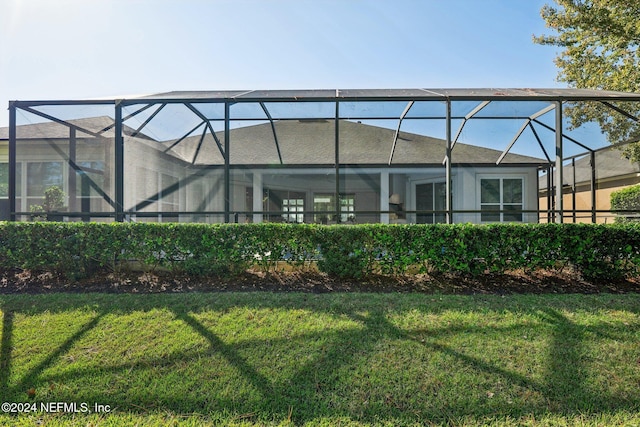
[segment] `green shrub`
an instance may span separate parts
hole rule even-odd
[[[344,226],[335,225],[323,227],[318,234],[318,241],[320,256],[318,267],[321,271],[333,276],[342,278],[357,279],[371,273],[373,252],[372,244],[375,227],[366,225],[358,226]]]
[[[585,224],[397,225],[373,225],[334,226],[279,224],[232,224],[62,223],[37,222],[23,223],[0,222],[0,268],[48,271],[63,275],[72,280],[87,276],[100,269],[116,271],[125,267],[132,261],[140,262],[147,270],[162,269],[199,276],[231,277],[253,267],[268,272],[275,270],[277,263],[287,263],[295,270],[315,261],[321,271],[338,278],[357,279],[374,274],[400,274],[428,272],[455,273],[478,276],[488,273],[503,273],[513,270],[550,270],[572,267],[591,281],[615,279],[637,275],[640,262],[640,222],[608,225]]]
[[[640,184],[631,186],[612,192],[610,197],[611,207],[611,211],[636,211],[640,212]],[[620,223],[635,221],[635,222],[640,221],[640,217],[634,217],[624,213],[621,213],[616,217],[615,222]]]

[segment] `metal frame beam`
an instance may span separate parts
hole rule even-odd
[[[270,123],[278,156],[281,165],[284,164],[279,144],[275,127],[274,121],[271,115],[266,106],[263,102],[260,102],[259,104],[263,110],[268,119]]]
[[[165,153],[165,154],[180,143],[199,128],[201,126],[204,124],[206,125],[206,122],[201,122],[196,126],[188,132],[178,139],[162,152]]]
[[[141,131],[149,122],[155,118],[158,113],[168,104],[164,103],[159,106],[160,107],[150,115],[131,135],[131,137],[134,137],[138,135]],[[126,117],[123,121],[127,121]]]
[[[169,195],[179,190],[181,186],[186,186],[190,183],[204,176],[200,174],[194,173],[195,174],[188,175],[183,179],[162,189],[158,192],[150,197],[147,198],[143,201],[138,203],[132,208],[125,211],[128,214],[140,214],[139,211],[149,206],[155,202],[160,201],[161,195],[164,196]]]
[[[206,122],[206,127],[208,127],[211,134],[217,146],[219,151],[224,159],[225,155],[224,149],[220,140],[213,128],[210,122]]]
[[[8,149],[9,177],[8,183],[9,187],[8,189],[9,205],[9,218],[12,222],[16,220],[16,197],[17,173],[16,134],[16,107],[14,103],[10,102],[9,105],[9,145]]]
[[[562,134],[562,137],[570,141],[590,152],[594,151],[594,150],[581,143],[568,135]],[[532,121],[551,131],[557,134],[557,130],[550,126],[536,119]]]
[[[138,114],[146,110],[154,105],[153,103],[150,103],[128,115],[123,118],[123,122],[124,122],[134,117]],[[99,133],[101,134],[115,127],[115,120],[114,123],[100,130]]]
[[[563,192],[563,131],[563,119],[562,102],[558,101],[557,104],[555,119],[556,123],[555,138],[556,157],[555,168],[556,198],[555,204],[556,212],[556,220],[559,224],[563,222],[564,213]]]
[[[529,95],[522,91],[495,91],[481,90],[476,92],[455,90],[431,91],[425,89],[422,93],[407,91],[347,92],[336,90],[335,95],[329,92],[300,94],[285,92],[238,92],[222,94],[217,97],[186,98],[152,97],[126,100],[72,101],[33,101],[29,102],[11,101],[9,111],[9,202],[11,219],[15,219],[16,209],[17,175],[16,149],[17,139],[16,113],[18,108],[52,122],[68,127],[71,141],[77,131],[98,138],[105,138],[104,133],[113,128],[114,132],[115,152],[109,151],[108,159],[113,159],[114,166],[105,169],[105,177],[113,171],[115,176],[105,182],[115,182],[113,194],[116,221],[124,221],[124,165],[125,121],[157,104],[162,104],[131,134],[136,137],[152,121],[167,104],[183,104],[204,120],[163,152],[168,151],[205,125],[197,145],[191,164],[195,165],[206,138],[207,128],[211,133],[224,160],[224,203],[225,221],[229,222],[232,198],[230,172],[232,168],[230,161],[230,106],[238,102],[258,102],[270,122],[281,166],[284,164],[273,118],[264,102],[335,102],[335,140],[336,214],[340,215],[340,197],[342,186],[341,169],[349,166],[340,164],[340,102],[351,101],[404,101],[408,103],[399,119],[387,166],[392,164],[401,126],[404,119],[425,119],[425,117],[406,117],[415,101],[431,101],[446,102],[447,109],[445,117],[428,117],[446,120],[446,150],[445,161],[447,185],[447,222],[453,222],[452,175],[452,151],[466,123],[493,100],[510,101],[545,101],[553,104],[528,117],[495,164],[500,164],[526,129],[530,127],[548,162],[553,163],[536,130],[535,123],[554,132],[556,153],[555,162],[555,173],[548,178],[555,179],[555,216],[558,221],[563,221],[564,208],[562,195],[564,150],[563,144],[565,139],[590,152],[592,169],[592,212],[596,212],[595,199],[595,150],[564,134],[562,103],[569,101],[596,101],[636,122],[640,122],[640,118],[611,103],[618,101],[629,101],[640,102],[640,96],[606,93],[601,98],[597,92],[584,94],[558,91],[531,90]],[[96,132],[38,110],[38,106],[115,105],[114,124]],[[194,105],[203,103],[224,103],[224,142],[220,141],[209,120]],[[479,101],[474,109],[463,117],[458,131],[452,139],[451,129],[452,121],[451,108],[454,101]],[[68,181],[71,186],[77,172],[82,171],[73,158],[73,149],[71,146],[68,160],[71,169]],[[536,119],[556,107],[555,129]],[[135,106],[136,111],[123,118],[123,106]],[[513,119],[513,117],[482,117],[489,119]],[[379,117],[368,117],[362,119],[379,119]]]
[[[460,126],[452,142],[452,148],[454,147],[465,126],[467,121],[471,119],[483,109],[491,103],[491,101],[485,101],[480,103],[471,111],[463,117],[463,121]]]
[[[452,161],[451,156],[452,152],[451,129],[451,100],[448,99],[446,105],[446,112],[447,116],[445,125],[446,129],[445,133],[446,133],[445,175],[446,181],[445,187],[446,199],[446,210],[447,224],[453,224],[452,181]]]
[[[116,101],[115,106],[115,136],[114,140],[115,146],[114,160],[115,172],[115,220],[118,222],[124,222],[124,140],[122,132],[123,125],[122,114],[122,110],[123,106],[121,102]]]
[[[67,127],[74,128],[78,131],[88,134],[95,137],[103,137],[102,133],[94,132],[89,130],[50,115],[33,109],[29,107],[22,107],[21,109],[49,120]]]
[[[409,102],[401,114],[399,118],[397,129],[396,129],[392,146],[391,152],[389,158],[388,165],[390,166],[391,165],[396,146],[402,122],[409,111],[414,104],[415,101],[409,101]]]
[[[198,144],[191,162],[191,165],[195,165],[195,163],[199,154],[205,138],[207,131],[207,126],[204,127],[204,128]]]
[[[529,122],[529,126],[545,157],[549,163],[550,164],[552,163],[551,159],[542,142],[535,128],[532,123],[533,122]]]
[[[335,200],[336,208],[335,212],[336,216],[336,223],[340,224],[341,216],[341,202],[340,198],[341,190],[340,167],[339,144],[339,120],[340,116],[339,111],[339,101],[335,101],[335,108],[334,129],[335,133],[334,137],[334,150],[335,172],[336,176],[335,183]]]
[[[521,127],[508,145],[503,151],[499,157],[496,162],[496,165],[500,165],[500,164],[509,152],[513,146],[522,134],[526,128],[530,125],[531,121],[525,121],[525,122]]]
[[[528,117],[512,140],[501,154],[496,162],[496,165],[499,165],[510,151],[513,146],[520,137],[526,128],[530,125],[532,121],[554,109],[557,107],[553,104],[550,105],[535,113]],[[541,140],[537,138],[540,145],[542,147]],[[546,150],[545,153],[546,156]]]
[[[52,141],[48,139],[46,139],[47,144],[63,159],[67,162],[70,168],[70,175],[72,169],[74,174],[80,172],[94,172],[92,173],[105,172],[82,167],[78,165],[72,156],[71,149],[69,155],[66,153]],[[115,208],[115,203],[103,189],[93,180],[90,177],[86,177],[89,187],[94,189],[109,205]],[[76,130],[70,127],[70,132],[74,132]]]
[[[640,118],[639,118],[620,108],[606,101],[600,101],[602,104],[612,109],[630,119],[636,122],[640,122]]]
[[[224,135],[224,151],[223,155],[224,159],[224,223],[230,223],[231,194],[230,171],[230,143],[231,145],[230,136],[230,102],[225,102],[224,107],[225,114]]]
[[[592,223],[596,223],[597,219],[596,210],[597,206],[596,193],[596,187],[597,183],[596,178],[596,164],[595,166],[596,158],[595,158],[596,154],[593,150],[590,154],[590,159],[591,173],[590,180],[591,202],[592,208],[591,213],[592,219]]]
[[[67,172],[68,176],[68,181],[69,211],[73,212],[76,210],[77,202],[77,172],[73,168],[69,168]],[[73,128],[69,128],[69,164],[76,163],[77,159],[77,147],[76,130]]]
[[[466,115],[462,118],[463,122],[460,125],[452,142],[451,146],[452,150],[459,138],[467,122],[488,105],[492,102],[490,101],[485,101],[480,103]],[[443,159],[442,164],[444,165],[447,159]],[[453,118],[449,117],[449,120],[453,120]],[[454,119],[458,119],[457,117]]]
[[[214,139],[223,158],[225,158],[225,148],[224,150],[220,141],[212,127],[209,119],[190,103],[184,103],[184,105],[200,118],[201,118],[206,125],[205,130],[206,134],[206,128],[208,127]],[[192,164],[195,164],[195,158],[198,154],[204,138],[204,134],[203,134],[196,150],[196,153]],[[228,121],[229,120],[225,120],[225,127]]]

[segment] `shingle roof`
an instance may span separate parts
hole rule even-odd
[[[335,128],[334,121],[326,120],[289,120],[273,122],[283,164],[298,165],[317,165],[334,163]],[[340,159],[341,164],[359,164],[382,165],[388,163],[394,139],[395,130],[347,121],[339,121]],[[231,152],[231,164],[262,165],[280,165],[280,160],[272,129],[269,123],[259,124],[230,130]],[[401,165],[441,165],[445,155],[445,140],[400,131],[394,153],[392,164]],[[452,153],[452,164],[478,164],[495,165],[501,153],[497,150],[460,143],[456,143]],[[224,164],[223,158],[217,145],[209,134],[201,144],[195,164]],[[200,142],[200,136],[193,136],[186,139],[171,149],[173,153],[188,162],[192,162]],[[508,154],[503,161],[503,165],[516,164],[540,165],[547,164],[546,160],[515,154]],[[224,143],[224,134],[220,132],[216,134],[220,141]],[[165,142],[165,147],[171,146],[171,142]]]
[[[595,161],[596,179],[600,180],[617,177],[622,177],[640,174],[640,164],[637,162],[633,162],[623,157],[622,152],[614,148],[608,148],[606,149],[597,151],[595,155]],[[578,184],[591,181],[591,172],[590,157],[588,155],[575,160],[575,182]],[[563,181],[564,185],[573,185],[574,168],[572,164],[564,165],[563,172]],[[546,186],[546,175],[540,179],[540,184]]]
[[[273,122],[280,152],[279,156],[271,125],[267,123],[233,129],[230,133],[231,143],[231,165],[334,165],[335,125],[333,120],[284,120]],[[340,152],[340,164],[384,165],[388,163],[396,130],[343,120],[339,124]],[[392,160],[392,165],[441,165],[445,155],[445,140],[400,131]],[[208,133],[200,145],[200,135],[186,138],[167,153],[191,164],[197,152],[196,165],[224,165],[224,159],[214,138]],[[500,155],[500,151],[457,142],[452,154],[452,164],[479,164],[494,165]],[[69,127],[54,122],[17,126],[18,139],[65,139],[69,137]],[[108,138],[114,138],[113,121],[110,117],[94,117],[67,121],[73,125]],[[547,163],[542,159],[509,153],[503,160],[503,165],[516,164],[539,165]],[[135,141],[147,140],[150,146],[159,149],[168,149],[174,141],[151,143],[154,139],[139,133]],[[8,139],[8,128],[0,128],[0,139]],[[124,125],[124,134],[131,135],[135,130]],[[224,144],[224,132],[217,132],[217,139]],[[78,131],[78,137],[91,137],[91,135]]]
[[[17,139],[41,139],[45,138],[56,139],[64,139],[69,137],[69,124],[78,129],[77,136],[82,138],[85,137],[94,137],[90,133],[96,134],[106,138],[114,138],[114,120],[107,116],[95,117],[67,120],[68,125],[64,125],[53,121],[21,125],[16,126]],[[9,127],[4,127],[0,129],[0,139],[9,139]],[[124,135],[131,135],[135,130],[125,125],[124,124],[123,129]],[[152,139],[142,133],[137,134],[137,138]],[[83,129],[91,133],[82,132]]]

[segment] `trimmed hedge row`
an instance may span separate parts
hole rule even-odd
[[[612,192],[610,197],[611,207],[612,210],[627,211],[635,211],[640,210],[640,184],[631,186]],[[640,221],[640,218],[623,214],[616,217],[615,220],[618,223],[623,223],[633,221]]]
[[[640,264],[640,223],[604,225],[581,224],[409,225],[372,225],[338,226],[270,224],[206,224],[92,223],[53,223],[49,222],[17,223],[0,223],[0,268],[55,272],[73,279],[84,277],[99,269],[121,269],[131,261],[138,261],[149,269],[160,267],[173,271],[197,275],[230,277],[251,267],[269,271],[279,262],[285,262],[297,269],[314,260],[322,272],[345,278],[358,278],[376,273],[389,274],[408,274],[426,272],[453,272],[476,275],[514,270],[558,269],[570,265],[588,279],[609,279],[637,275]]]

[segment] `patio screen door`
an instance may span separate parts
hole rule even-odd
[[[427,224],[446,223],[446,215],[444,212],[446,210],[446,187],[444,182],[436,182],[432,183],[416,184],[416,209],[418,213],[416,218],[418,223]],[[420,213],[420,211],[443,211],[443,212],[427,213]]]

